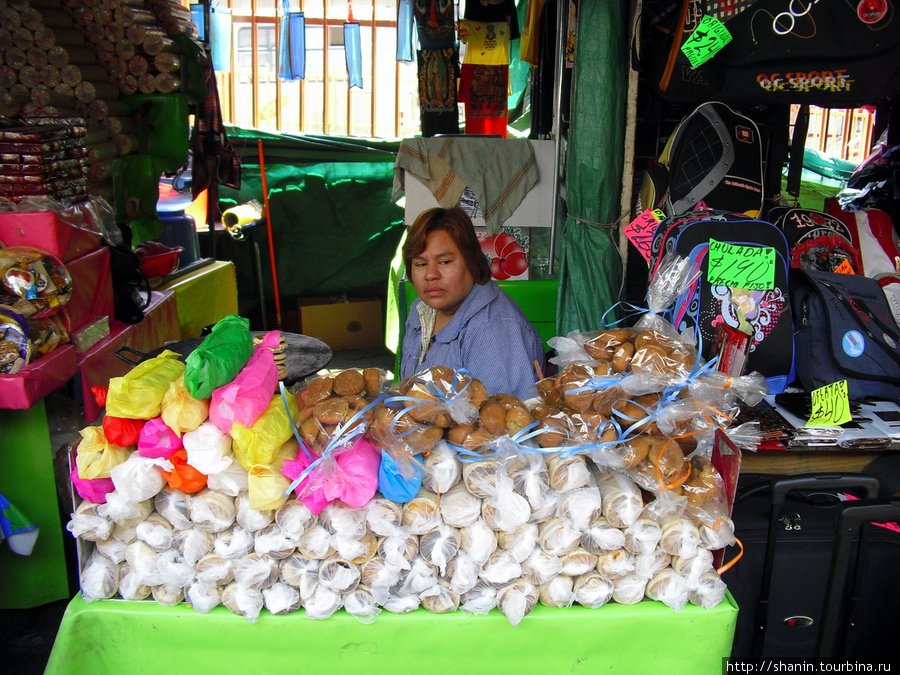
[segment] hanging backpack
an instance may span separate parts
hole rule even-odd
[[[769,211],[768,218],[785,233],[790,252],[790,267],[832,272],[839,269],[844,273],[861,273],[861,264],[860,253],[854,244],[850,230],[840,219],[822,211],[799,207],[775,207]]]
[[[770,394],[781,393],[794,378],[793,326],[788,292],[789,252],[784,234],[773,224],[740,214],[708,211],[663,220],[658,227],[659,236],[655,254],[651,261],[651,282],[658,269],[659,262],[667,252],[673,252],[687,259],[701,271],[700,277],[677,298],[666,317],[678,331],[694,329],[702,356],[709,358],[715,345],[717,326],[722,323],[751,334],[746,372],[757,371],[766,377]],[[774,283],[772,288],[750,290],[710,283],[708,269],[711,240],[739,247],[774,249]]]
[[[715,209],[758,216],[763,206],[763,183],[762,146],[759,129],[753,120],[737,113],[723,103],[713,101],[702,104],[680,122],[669,138],[657,162],[645,171],[641,188],[640,210],[660,208],[666,215],[681,214],[700,208]]]

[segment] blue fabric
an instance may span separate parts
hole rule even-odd
[[[305,78],[305,17],[303,12],[290,9],[289,3],[285,3],[284,14],[281,20],[278,59],[278,78],[288,81]]]
[[[351,23],[344,23],[344,36],[345,56],[348,74],[348,88],[356,87],[363,88],[363,84],[361,58],[360,25],[355,22]]]
[[[411,62],[415,59],[414,20],[412,0],[399,0],[397,7],[397,42],[396,61]]]
[[[378,490],[384,498],[394,502],[403,503],[410,501],[418,492],[424,476],[424,467],[418,458],[412,459],[401,467],[391,454],[382,449],[380,453],[382,457],[378,474]],[[411,467],[411,475],[405,477],[404,472],[409,472]]]
[[[212,57],[213,70],[223,72],[230,72],[232,56],[232,10],[228,8],[210,7],[210,45]]]
[[[445,327],[436,334],[421,366],[417,367],[421,341],[421,328],[417,307],[421,300],[417,299],[410,309],[405,328],[400,373],[402,380],[427,366],[441,365],[456,369],[465,368],[477,379],[483,383],[489,395],[500,393],[512,394],[524,400],[535,395],[536,372],[534,362],[544,365],[543,341],[524,313],[492,279],[484,285],[476,284]]]

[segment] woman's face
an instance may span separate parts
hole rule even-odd
[[[453,314],[474,286],[474,279],[461,253],[452,237],[444,230],[436,230],[427,235],[425,250],[411,260],[412,282],[421,300],[427,305],[448,316]]]

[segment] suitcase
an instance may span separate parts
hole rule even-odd
[[[812,659],[816,654],[820,621],[824,607],[835,535],[834,522],[844,492],[865,499],[875,498],[878,493],[878,479],[868,474],[831,474],[787,476],[744,475],[740,477],[732,515],[736,536],[743,544],[743,557],[721,576],[740,607],[731,657],[736,660],[757,658]],[[895,533],[884,532],[892,536],[895,560],[900,562],[900,540]]]

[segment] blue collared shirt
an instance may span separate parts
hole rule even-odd
[[[464,368],[483,383],[489,395],[500,393],[512,394],[524,400],[534,396],[537,373],[534,362],[544,366],[544,349],[542,340],[522,309],[491,280],[483,285],[476,284],[446,325],[435,335],[421,365],[417,365],[422,347],[422,328],[417,305],[422,302],[418,298],[413,304],[406,322],[400,372],[401,380],[420,370],[437,364],[457,369]]]

